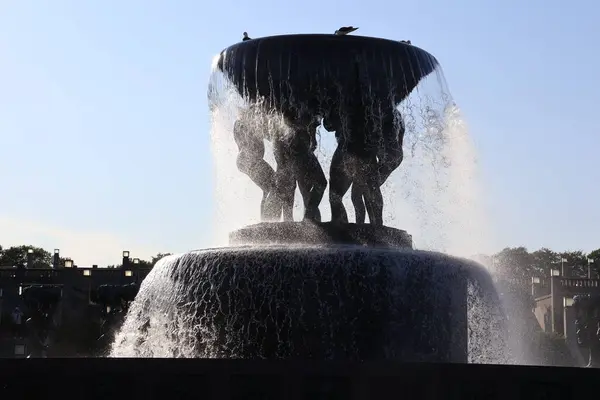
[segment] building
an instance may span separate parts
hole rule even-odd
[[[129,260],[129,252],[124,252],[122,266],[118,268],[79,267],[70,260],[66,260],[62,266],[57,265],[58,253],[56,250],[54,268],[30,268],[0,267],[0,358],[44,357],[52,354],[52,345],[47,344],[51,337],[53,342],[63,343],[62,347],[55,349],[59,356],[71,356],[92,355],[86,353],[87,344],[80,345],[83,349],[75,349],[76,340],[58,337],[72,331],[74,337],[90,342],[89,351],[93,352],[96,343],[91,343],[96,333],[91,329],[90,340],[85,339],[84,326],[100,316],[111,315],[112,300],[101,294],[114,291],[117,295],[117,300],[121,300],[117,307],[129,302],[134,297],[141,282],[152,268],[148,266],[140,268],[139,262]],[[124,297],[117,294],[121,292],[130,294]],[[40,344],[40,348],[37,352],[34,347]]]
[[[577,345],[577,334],[575,324],[576,315],[573,306],[573,297],[577,295],[595,295],[600,294],[600,279],[569,277],[560,276],[560,270],[552,270],[549,278],[532,278],[532,294],[535,300],[534,314],[539,324],[545,332],[558,334],[564,337],[571,353],[582,365],[586,364],[590,353]]]

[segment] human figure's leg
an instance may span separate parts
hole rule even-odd
[[[331,221],[337,223],[347,223],[348,221],[347,213],[343,204],[343,197],[350,187],[352,183],[352,178],[349,173],[348,168],[348,161],[349,156],[343,147],[340,142],[333,155],[330,170],[330,182],[329,197],[332,217]]]
[[[275,174],[273,194],[268,198],[273,205],[273,212],[271,216],[272,220],[279,220],[283,214],[283,221],[293,221],[293,208],[296,183],[296,178],[294,175],[294,167],[293,160],[290,153],[290,148],[288,144],[280,140],[274,139],[273,144],[274,157],[277,165],[277,169]]]
[[[303,158],[299,160],[304,167],[303,173],[299,174],[298,184],[300,188],[303,197],[305,209],[304,215],[304,219],[319,222],[321,221],[321,216],[319,206],[322,200],[327,185],[327,181],[323,170],[316,156],[312,153],[308,153]]]
[[[275,180],[275,171],[264,159],[265,148],[263,139],[246,130],[245,125],[237,122],[234,126],[234,138],[239,149],[236,164],[239,170],[250,178],[263,192],[260,208],[262,221],[269,220],[274,213],[273,208],[274,208],[273,201],[269,202],[269,197],[274,188]]]
[[[385,115],[382,127],[382,145],[378,151],[379,163],[379,185],[383,184],[395,170],[399,167],[403,160],[403,139],[405,131],[405,127],[400,114],[395,110]]]
[[[365,188],[361,185],[357,179],[355,179],[352,184],[351,191],[351,200],[353,204],[355,211],[355,219],[357,224],[364,224],[366,217],[366,208],[363,196]]]

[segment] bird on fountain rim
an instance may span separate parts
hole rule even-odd
[[[346,35],[357,30],[358,28],[359,27],[348,26],[346,27],[342,27],[337,30],[336,30],[334,34],[340,36]]]

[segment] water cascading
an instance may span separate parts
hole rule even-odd
[[[438,179],[447,170],[454,126],[457,109],[448,94],[436,58],[410,43],[358,36],[312,35],[285,35],[248,40],[229,47],[216,58],[209,93],[213,122],[213,141],[217,176],[215,246],[229,245],[163,258],[146,278],[113,345],[112,356],[291,359],[386,360],[445,362],[506,362],[504,314],[488,273],[479,264],[440,253],[413,249],[413,237],[404,230],[383,225],[394,221],[395,210],[404,199],[398,193],[407,182],[403,165],[418,165],[419,176],[410,178],[417,196],[412,212],[429,215],[415,217],[421,244],[434,235],[438,250],[444,250],[456,228],[447,229],[448,221],[461,220],[461,213],[443,211],[458,204],[448,183],[456,183],[456,173],[445,181]],[[446,94],[436,97],[426,90],[434,76]],[[438,181],[427,184],[427,177]]]

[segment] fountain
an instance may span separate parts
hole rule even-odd
[[[215,72],[228,84],[223,87],[213,84],[208,90],[214,112],[233,107],[236,121],[227,131],[239,150],[226,160],[254,182],[262,192],[260,203],[255,204],[262,221],[230,232],[228,247],[205,249],[161,259],[143,283],[112,349],[112,356],[342,360],[390,360],[465,363],[506,361],[503,333],[504,317],[489,274],[477,263],[438,253],[414,250],[412,236],[405,231],[384,225],[384,199],[381,188],[403,161],[403,144],[407,117],[398,106],[440,64],[431,54],[409,43],[368,37],[314,34],[275,36],[243,41],[222,51],[215,63]],[[316,156],[317,128],[335,137],[337,145],[332,155],[328,181]],[[323,222],[320,206],[328,185],[331,222]],[[297,187],[303,202],[302,221],[294,221],[293,208]],[[350,222],[342,198],[350,189],[356,222]],[[220,91],[227,91],[242,100],[233,106],[216,100]],[[266,149],[272,149],[275,169],[265,159]],[[246,199],[237,198],[241,208]]]

